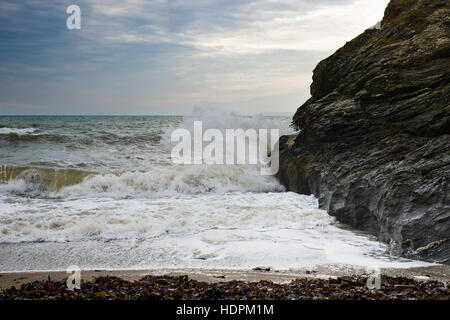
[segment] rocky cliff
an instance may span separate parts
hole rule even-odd
[[[448,0],[392,0],[386,10],[380,29],[370,29],[348,43],[331,56],[319,63],[314,71],[311,92],[312,97],[298,109],[293,118],[293,124],[300,133],[280,138],[280,165],[279,178],[291,191],[317,195],[321,207],[342,222],[377,235],[379,240],[389,243],[393,253],[420,259],[450,264],[450,208],[449,197],[450,161],[450,5]]]

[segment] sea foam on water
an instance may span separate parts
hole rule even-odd
[[[345,264],[361,266],[411,267],[425,263],[389,257],[386,246],[372,237],[343,228],[324,211],[319,209],[315,197],[287,192],[274,176],[262,176],[257,165],[173,165],[170,160],[170,135],[177,127],[192,130],[194,121],[201,120],[204,128],[216,128],[221,131],[238,128],[280,128],[282,134],[290,132],[288,118],[242,117],[236,115],[206,116],[202,113],[189,117],[87,117],[12,119],[8,127],[24,134],[35,134],[30,130],[31,122],[38,125],[39,130],[65,139],[49,139],[44,135],[40,141],[23,139],[12,142],[0,136],[0,145],[5,151],[7,182],[0,185],[0,270],[7,271],[42,270],[64,270],[70,265],[77,265],[84,269],[111,269],[204,268],[243,269],[264,266],[280,269],[290,269],[332,264]]]

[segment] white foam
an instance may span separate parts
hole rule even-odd
[[[264,194],[246,193],[230,193],[221,195],[217,194],[161,198],[157,199],[134,199],[118,200],[106,198],[98,198],[56,201],[49,199],[27,199],[20,202],[9,203],[3,200],[0,216],[0,242],[61,241],[76,241],[92,238],[109,239],[139,237],[157,237],[165,234],[192,233],[212,229],[239,228],[242,223],[256,230],[286,228],[312,228],[330,224],[334,219],[316,208],[315,198],[297,195],[292,193],[268,193]]]
[[[5,128],[0,128],[0,134],[3,135],[13,133],[15,133],[19,135],[25,135],[34,133],[39,129],[33,128],[13,128],[3,127]]]
[[[270,266],[277,269],[286,269],[343,263],[357,266],[384,267],[403,267],[420,266],[424,263],[391,258],[385,253],[388,248],[371,237],[340,228],[326,212],[318,209],[315,197],[287,193],[246,193],[206,194],[155,199],[135,199],[119,200],[104,198],[54,201],[42,199],[24,199],[21,203],[1,200],[0,228],[0,240],[3,244],[0,253],[0,271],[49,270],[64,269],[70,264],[77,264],[84,268],[212,268],[239,269],[260,266]]]
[[[62,189],[57,195],[65,197],[81,197],[104,196],[117,198],[138,197],[144,197],[151,198],[181,194],[223,193],[230,192],[271,192],[284,191],[284,187],[272,176],[261,176],[256,167],[227,165],[182,165],[176,166],[156,167],[146,172],[131,172],[119,174],[111,174],[95,175],[88,177],[80,184]]]

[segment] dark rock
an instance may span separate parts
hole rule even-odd
[[[358,229],[373,233],[382,241],[389,243],[393,253],[409,257],[450,264],[450,205],[449,200],[450,162],[450,10],[448,0],[392,0],[387,8],[380,29],[367,30],[328,58],[319,63],[314,72],[310,99],[298,109],[293,118],[293,125],[300,133],[280,139],[280,165],[279,178],[290,190],[318,196],[320,206],[340,221]]]
[[[262,271],[267,272],[271,271],[271,268],[269,267],[256,267],[251,270],[256,271]]]

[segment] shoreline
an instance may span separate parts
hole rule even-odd
[[[236,281],[252,282],[265,281],[269,281],[280,284],[286,284],[297,279],[321,279],[326,280],[349,276],[365,276],[370,275],[367,269],[348,266],[321,266],[315,268],[292,270],[271,270],[267,271],[262,268],[260,270],[250,269],[232,270],[210,269],[169,269],[147,270],[81,270],[81,279],[84,281],[91,281],[99,277],[111,276],[120,278],[131,282],[136,281],[146,276],[188,276],[190,279],[208,283],[214,283]],[[380,272],[383,276],[387,276],[395,278],[406,278],[418,281],[437,281],[446,284],[450,283],[450,266],[446,265],[438,265],[436,266],[420,267],[404,269],[380,268]],[[36,281],[46,281],[50,279],[53,281],[62,281],[71,275],[63,271],[36,271],[34,272],[0,272],[0,290],[11,288],[13,285],[17,288],[24,284]]]

